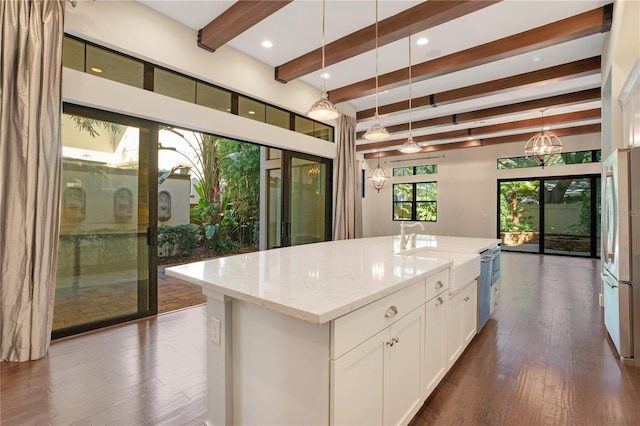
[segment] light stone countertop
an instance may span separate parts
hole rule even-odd
[[[406,253],[414,253],[423,250],[430,250],[460,253],[480,253],[488,249],[495,247],[502,242],[498,239],[488,238],[460,237],[431,235],[425,234],[416,234],[416,249],[406,250]]]
[[[449,259],[440,259],[432,253],[399,253],[399,235],[310,244],[237,255],[165,268],[167,274],[201,286],[205,289],[236,299],[245,301],[310,322],[322,324],[348,313],[408,286],[418,279],[432,275],[451,266],[453,262]]]

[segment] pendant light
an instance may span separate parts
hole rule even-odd
[[[539,166],[544,167],[552,157],[554,155],[561,152],[563,147],[562,141],[556,136],[549,133],[544,130],[543,120],[544,110],[541,110],[541,132],[530,138],[525,145],[524,152],[527,158],[533,157]]]
[[[364,138],[368,140],[382,140],[388,138],[390,134],[380,122],[378,112],[378,36],[378,0],[376,0],[375,5],[375,87],[375,109],[374,124],[364,133]]]
[[[328,95],[326,91],[325,81],[326,77],[325,68],[325,0],[322,1],[322,43],[321,47],[322,63],[322,73],[321,98],[312,105],[306,114],[310,118],[320,121],[336,120],[340,115],[334,104],[328,99]]]
[[[390,177],[386,169],[382,168],[380,165],[380,158],[381,157],[377,156],[378,162],[376,167],[370,170],[367,176],[367,179],[371,187],[377,190],[377,192],[384,188]]]
[[[410,154],[417,153],[421,151],[421,147],[413,140],[412,133],[412,80],[411,67],[412,63],[411,56],[411,35],[409,35],[409,133],[407,141],[403,143],[403,144],[399,150],[401,153]]]

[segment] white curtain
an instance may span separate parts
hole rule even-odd
[[[338,120],[338,135],[337,144],[338,154],[336,162],[336,190],[334,196],[334,203],[333,240],[358,238],[362,237],[362,214],[361,183],[361,168],[359,162],[356,158],[355,133],[356,120],[352,117],[341,115]]]
[[[26,361],[40,358],[47,354],[51,335],[58,241],[61,157],[61,89],[63,28],[65,0],[11,0],[0,2],[0,20],[2,27],[0,54],[1,67],[0,106],[0,245],[1,268],[0,279],[0,356],[2,361]]]

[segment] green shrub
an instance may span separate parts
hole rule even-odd
[[[191,256],[193,252],[199,245],[201,238],[198,226],[193,224],[185,224],[187,225],[167,226],[162,226],[158,228],[158,256],[160,259],[175,258],[185,258]]]

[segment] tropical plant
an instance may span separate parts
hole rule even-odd
[[[167,226],[162,226],[158,228],[158,247],[162,249],[159,253],[159,257],[164,259],[171,258],[186,258],[192,255],[194,251],[198,246],[201,239],[198,227],[193,224],[183,224],[185,225]]]
[[[188,153],[159,144],[159,149],[166,149],[174,151],[183,157],[194,166],[191,171],[194,175],[201,185],[201,191],[205,199],[209,202],[219,203],[220,173],[219,164],[218,145],[221,139],[208,134],[179,130],[172,127],[164,127],[162,130],[168,131],[180,137],[189,148],[190,152]]]
[[[98,120],[76,115],[69,115],[69,116],[79,130],[87,132],[92,137],[101,136],[97,129],[102,128],[112,133],[117,134],[122,133],[122,126],[116,123]]]
[[[232,251],[239,247],[256,246],[258,241],[259,219],[260,151],[259,146],[205,134],[184,131],[173,128],[164,128],[168,131],[180,137],[189,148],[190,152],[183,152],[174,148],[159,145],[159,149],[169,149],[178,153],[194,166],[191,171],[198,182],[193,186],[199,197],[198,204],[191,209],[191,221],[201,226],[203,239],[209,249],[216,252]]]

